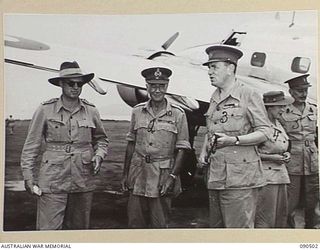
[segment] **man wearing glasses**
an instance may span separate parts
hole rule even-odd
[[[107,155],[108,139],[96,107],[87,101],[79,98],[83,85],[93,79],[94,73],[83,75],[77,62],[63,62],[60,68],[59,76],[48,80],[51,84],[61,87],[62,91],[60,98],[55,98],[41,104],[34,114],[29,126],[28,134],[24,145],[21,157],[21,166],[26,190],[31,194],[38,196],[37,209],[37,230],[78,229],[88,229],[90,220],[90,214],[94,187],[94,176],[99,172],[103,159]],[[35,175],[35,168],[43,140],[45,149],[41,161],[39,174]]]
[[[126,151],[122,183],[122,190],[129,190],[128,213],[128,226],[131,228],[163,228],[168,227],[168,214],[170,210],[171,202],[171,198],[179,194],[181,189],[179,175],[182,165],[184,150],[190,149],[188,127],[185,112],[179,107],[173,104],[169,103],[165,96],[172,71],[166,68],[156,67],[143,70],[141,74],[145,78],[147,91],[150,97],[148,102],[136,105],[133,109],[129,131],[127,138],[128,143]]]

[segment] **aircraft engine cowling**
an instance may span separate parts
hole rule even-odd
[[[148,94],[146,90],[143,90],[130,87],[121,85],[117,85],[117,89],[120,96],[125,103],[132,107],[142,102],[146,102],[148,99]]]

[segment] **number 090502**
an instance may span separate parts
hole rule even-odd
[[[301,247],[299,248],[306,249],[318,249],[318,244],[316,243],[303,243],[299,245]]]

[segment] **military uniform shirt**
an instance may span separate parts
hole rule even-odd
[[[44,102],[36,111],[29,126],[28,135],[21,156],[21,164],[23,175],[25,180],[34,180],[33,172],[36,163],[36,159],[40,152],[43,139],[45,143],[45,151],[42,157],[38,184],[41,190],[45,193],[83,192],[94,190],[94,180],[92,174],[92,165],[91,160],[94,155],[98,155],[104,158],[107,153],[108,140],[98,112],[94,105],[83,99],[79,99],[81,105],[72,112],[63,107],[61,97]]]
[[[255,131],[260,131],[268,138],[269,121],[261,98],[258,94],[237,81],[228,95],[220,101],[218,89],[214,92],[211,99],[209,108],[206,114],[207,120],[207,126],[208,140],[217,132],[224,133],[229,136],[236,136],[245,135]],[[261,160],[259,156],[257,146],[252,146],[235,145],[217,149],[215,153],[209,156],[210,164],[208,175],[207,185],[208,189],[244,189],[257,187],[265,185],[265,181],[261,164]]]
[[[182,108],[172,104],[167,101],[166,109],[162,110],[157,116],[155,116],[150,105],[150,101],[138,105],[133,108],[129,132],[126,140],[135,142],[135,150],[132,157],[128,177],[128,188],[133,190],[133,194],[149,197],[159,197],[159,185],[164,182],[170,170],[174,165],[174,150],[178,148],[186,149],[190,149],[189,137],[186,116]],[[165,171],[167,175],[160,174]]]
[[[271,123],[270,131],[270,135],[268,140],[260,145],[259,146],[259,152],[265,154],[278,154],[282,155],[283,153],[287,151],[289,144],[289,139],[283,128],[277,119],[276,121],[276,126]],[[286,184],[290,183],[288,172],[284,163],[276,162],[277,161],[262,160],[262,163],[267,183],[268,184]]]
[[[315,143],[315,139],[317,126],[317,108],[314,104],[306,103],[305,109],[302,113],[292,104],[288,105],[285,111],[282,115],[280,121],[284,128],[291,142],[291,159],[287,166],[289,174],[296,175],[307,175],[314,174],[318,173],[318,150]]]

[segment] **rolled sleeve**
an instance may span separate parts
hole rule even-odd
[[[248,116],[250,120],[251,125],[254,131],[259,131],[263,133],[267,140],[268,137],[269,138],[270,127],[270,123],[268,119],[267,113],[262,99],[258,93],[254,92],[251,92],[253,93],[249,96],[248,103]]]
[[[132,141],[132,142],[136,141],[136,131],[134,130],[135,124],[135,116],[136,118],[134,111],[133,111],[131,115],[131,119],[129,129],[129,131],[126,136],[126,140],[128,141]]]
[[[24,180],[33,180],[33,171],[35,167],[37,158],[40,152],[44,131],[46,119],[43,109],[41,105],[36,111],[33,116],[29,126],[28,133],[22,152],[21,157],[21,167]]]
[[[189,136],[188,125],[185,113],[182,113],[182,114],[178,122],[178,133],[177,137],[176,148],[189,149],[191,149],[191,146],[189,140]]]

